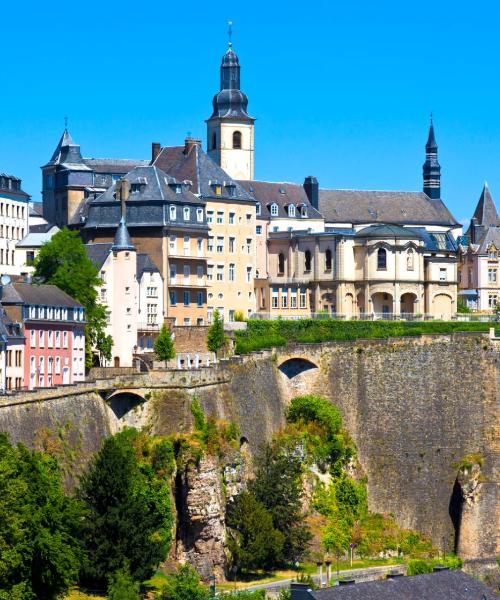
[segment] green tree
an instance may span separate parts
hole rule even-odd
[[[105,307],[97,302],[98,296],[97,288],[101,286],[102,282],[98,274],[98,270],[88,258],[84,245],[76,231],[64,228],[53,236],[50,241],[44,244],[35,260],[35,276],[41,279],[44,283],[56,285],[84,306],[86,323],[85,329],[86,341],[86,366],[92,366],[92,348],[96,349],[102,358],[110,359],[112,342],[111,338],[105,334],[106,320],[106,314]]]
[[[283,556],[286,562],[294,562],[300,559],[306,554],[311,536],[307,527],[304,522],[304,516],[302,508],[303,491],[302,482],[302,458],[301,453],[294,443],[290,445],[281,440],[276,440],[270,444],[267,444],[256,461],[255,479],[251,482],[249,489],[267,510],[271,514],[274,527],[284,535]]]
[[[139,584],[133,581],[132,577],[127,570],[121,570],[110,577],[110,582],[108,588],[108,600],[140,600],[139,591]]]
[[[83,524],[83,539],[88,555],[82,571],[84,581],[104,587],[110,574],[128,568],[134,581],[141,581],[151,576],[158,565],[167,555],[171,541],[172,519],[169,490],[169,473],[165,476],[165,460],[160,460],[159,472],[152,467],[156,451],[146,452],[142,434],[133,429],[127,429],[106,439],[102,448],[93,459],[88,470],[82,477],[79,495],[87,507],[87,516]],[[162,450],[155,456],[169,455]]]
[[[61,485],[61,476],[56,460],[44,454],[29,450],[21,445],[14,447],[5,434],[0,434],[0,596],[1,600],[54,600],[66,592],[76,581],[82,552],[78,539],[78,528],[82,513],[80,505],[73,499],[64,495]]]
[[[262,503],[258,501],[252,493],[245,491],[236,496],[235,500],[228,504],[226,519],[228,530],[227,546],[231,554],[233,564],[238,570],[271,569],[276,566],[282,561],[284,538],[283,534],[274,528],[271,514],[265,508]]]
[[[213,314],[213,320],[207,334],[207,346],[210,351],[215,352],[223,348],[226,342],[226,338],[224,333],[224,329],[223,320],[218,310],[216,309]]]
[[[194,568],[187,564],[180,566],[177,571],[172,573],[167,576],[167,583],[162,588],[156,600],[207,600],[211,597],[208,589],[200,583],[200,578]]]
[[[154,345],[154,350],[159,360],[167,361],[167,360],[175,358],[176,354],[174,344],[170,330],[163,324],[160,331],[158,336],[155,340]]]

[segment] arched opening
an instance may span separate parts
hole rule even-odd
[[[452,315],[452,300],[450,296],[446,294],[438,294],[434,297],[433,308],[433,313],[436,318],[445,320],[449,320]]]
[[[379,248],[377,252],[377,269],[380,270],[386,270],[387,268],[387,253],[385,249],[383,248]]]
[[[354,298],[352,294],[348,292],[345,297],[345,305],[344,310],[346,317],[350,318],[353,314],[354,308]]]
[[[233,144],[233,149],[241,149],[242,147],[242,135],[240,131],[234,131],[233,134],[232,138]]]
[[[449,504],[449,513],[454,529],[454,546],[453,551],[457,554],[459,547],[460,529],[461,525],[463,506],[463,495],[462,488],[457,478],[454,484]]]
[[[132,392],[121,392],[115,394],[108,399],[107,403],[117,418],[120,419],[134,408],[146,400],[141,396]]]
[[[379,292],[372,295],[372,309],[374,313],[382,317],[382,318],[389,315],[393,313],[393,298],[391,294],[383,292]]]
[[[303,373],[312,369],[318,369],[317,365],[306,359],[298,358],[293,358],[287,360],[280,365],[279,369],[289,380]]]
[[[211,148],[215,150],[217,147],[217,137],[216,132],[214,132],[212,133]]]
[[[325,270],[330,271],[332,268],[332,253],[330,249],[328,248],[325,253]]]
[[[401,306],[400,310],[402,314],[410,314],[410,315],[414,314],[415,303],[417,299],[416,294],[412,293],[406,293],[401,296],[400,301]]]
[[[415,254],[413,249],[409,247],[406,254],[407,270],[414,270],[414,258]]]
[[[120,358],[117,356],[115,356],[114,359],[114,366],[115,368],[119,368],[120,366]]]
[[[279,253],[278,260],[278,273],[279,275],[283,275],[285,270],[285,258],[283,253]]]
[[[306,250],[305,253],[305,260],[304,267],[306,272],[310,271],[311,269],[311,254],[310,250]]]
[[[365,311],[365,296],[363,292],[359,292],[356,299],[357,306],[357,310],[358,314],[364,313]]]

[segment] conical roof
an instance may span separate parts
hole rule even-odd
[[[428,139],[426,145],[426,150],[429,151],[437,151],[438,147],[436,142],[434,129],[432,116],[431,115],[430,123]]]
[[[125,218],[122,216],[114,238],[112,249],[113,251],[126,250],[135,250],[135,246],[133,244],[131,239],[126,225]]]
[[[49,162],[44,166],[61,164],[65,163],[70,164],[83,164],[83,160],[80,151],[80,146],[75,143],[66,127],[53,154]]]
[[[487,182],[485,182],[482,192],[474,213],[473,218],[477,219],[478,225],[487,226],[500,226],[500,219],[493,199],[490,192]]]

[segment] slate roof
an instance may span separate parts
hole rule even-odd
[[[84,163],[96,173],[104,173],[121,174],[125,175],[135,167],[142,166],[148,166],[150,161],[146,160],[132,159],[117,159],[87,158],[83,158]]]
[[[29,208],[29,216],[42,217],[43,217],[43,203],[41,202],[31,202]]]
[[[241,182],[236,182],[204,152],[197,142],[186,146],[171,146],[162,148],[153,164],[161,169],[166,173],[180,181],[191,181],[193,185],[191,191],[202,198],[223,199],[234,201],[243,201],[252,202],[253,200],[250,194],[242,187]],[[221,195],[216,195],[211,182],[222,186]],[[229,189],[223,182],[233,185],[234,193],[231,197]]]
[[[41,247],[45,243],[49,241],[59,230],[59,228],[55,226],[50,226],[49,230],[43,231],[37,231],[35,232],[30,229],[30,232],[21,240],[16,244],[16,247],[21,248],[33,248]]]
[[[487,183],[485,182],[481,195],[473,215],[473,218],[477,218],[478,225],[487,226],[500,226],[500,219],[494,201],[492,197]]]
[[[137,253],[137,268],[136,273],[138,281],[145,272],[150,272],[154,273],[156,272],[160,272],[158,268],[151,258],[148,253]]]
[[[113,243],[93,243],[91,244],[85,244],[87,255],[92,262],[96,268],[100,269],[106,260],[110,253],[112,249]]]
[[[304,203],[307,207],[308,218],[321,219],[322,216],[310,203],[303,186],[300,184],[284,182],[250,181],[239,180],[238,183],[261,204],[261,218],[288,218],[287,206],[291,204],[298,206]],[[278,206],[278,215],[272,217],[270,213],[270,205],[275,202]],[[297,219],[301,220],[301,216],[297,214]]]
[[[496,595],[482,583],[464,572],[457,570],[447,570],[438,572],[408,577],[401,577],[379,581],[373,581],[343,586],[335,586],[314,591],[310,594],[317,600],[439,600],[481,600],[483,595],[488,600],[495,600]]]
[[[486,230],[482,238],[482,239],[476,241],[477,253],[480,254],[486,254],[490,245],[490,244],[494,244],[497,249],[500,249],[500,227],[489,226]]]
[[[190,186],[186,184],[181,184],[174,178],[168,175],[156,166],[141,166],[133,169],[124,176],[131,185],[132,189],[126,203],[126,221],[129,228],[135,226],[163,226],[172,224],[167,204],[172,205],[177,205],[177,217],[175,221],[175,226],[188,226],[200,229],[207,228],[206,221],[198,222],[193,218],[189,223],[183,220],[181,212],[183,206],[204,207],[205,203],[190,191]],[[85,228],[94,227],[116,228],[120,222],[121,214],[121,203],[115,197],[116,182],[97,198],[87,199],[80,207],[72,222],[79,223],[83,217],[85,221]],[[175,192],[175,188],[180,186],[180,193]]]
[[[407,228],[397,225],[383,224],[381,225],[374,225],[361,229],[356,233],[356,237],[371,238],[376,238],[395,237],[409,239],[420,239],[422,236],[418,230],[411,228]]]
[[[421,225],[430,225],[455,226],[459,225],[441,200],[432,200],[422,192],[374,191],[319,189],[319,210],[328,223],[402,223]]]
[[[22,283],[12,283],[3,287],[2,304],[17,304],[22,303],[32,305],[38,305],[68,307],[82,307],[82,305],[56,286],[54,285]]]
[[[33,233],[40,234],[49,232],[51,229],[55,227],[57,232],[59,228],[53,224],[47,222],[45,223],[37,224],[33,225],[29,225],[29,233]]]
[[[8,340],[17,341],[21,342],[25,337],[22,331],[22,328],[19,323],[14,323],[7,315],[3,309],[1,309],[0,321],[1,323],[3,336],[5,334]]]
[[[122,217],[115,235],[112,247],[113,251],[124,250],[135,250],[135,246],[133,244],[128,231],[125,221],[124,217]]]

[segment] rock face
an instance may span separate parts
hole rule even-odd
[[[176,503],[178,514],[178,534],[176,544],[176,557],[181,562],[188,562],[196,568],[206,582],[212,574],[219,580],[223,579],[226,566],[226,557],[224,549],[225,537],[225,500],[222,487],[221,467],[217,458],[212,456],[204,456],[197,465],[189,464],[183,473],[179,472],[176,478]]]

